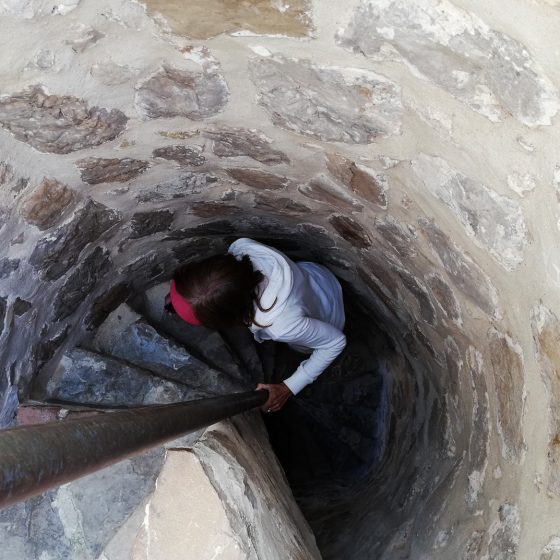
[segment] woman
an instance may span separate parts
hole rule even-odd
[[[296,350],[310,354],[289,378],[279,384],[258,384],[257,389],[268,389],[269,397],[263,409],[269,412],[279,411],[290,396],[298,393],[320,375],[342,351],[347,343],[343,332],[345,318],[341,287],[335,276],[323,266],[309,262],[294,262],[278,250],[247,238],[241,238],[229,246],[228,255],[220,255],[186,265],[177,270],[171,282],[170,293],[166,301],[181,318],[191,324],[217,329],[243,324],[249,327],[256,341],[270,340],[287,343]]]

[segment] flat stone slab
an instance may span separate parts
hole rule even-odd
[[[342,142],[349,144],[369,144],[377,138],[400,133],[401,126],[402,108],[399,86],[383,76],[366,70],[315,65],[308,60],[276,57],[255,58],[250,61],[250,76],[258,90],[258,103],[266,109],[275,125],[293,132],[322,140]]]
[[[560,107],[558,92],[550,80],[540,72],[528,48],[517,40],[490,27],[475,15],[457,7],[447,0],[419,0],[412,4],[406,0],[363,0],[356,9],[350,23],[338,37],[341,45],[355,52],[380,60],[385,58],[388,46],[403,59],[416,75],[433,82],[493,122],[504,120],[511,114],[524,124],[531,126],[548,125]]]
[[[212,368],[205,363],[191,355],[188,351],[143,321],[125,304],[121,304],[116,310],[112,312],[98,330],[92,343],[92,348],[96,351],[125,361],[141,368],[146,369],[168,380],[176,381],[198,391],[202,394],[225,394],[239,389],[239,382],[235,383],[229,376]]]
[[[40,388],[37,383],[35,398],[43,400],[60,400],[75,403],[104,405],[108,406],[163,404],[193,399],[199,396],[186,386],[161,379],[146,370],[129,365],[124,362],[83,349],[74,348],[63,356],[52,376],[45,380],[39,379]]]
[[[475,242],[489,252],[496,261],[509,272],[515,269],[524,261],[524,249],[528,241],[527,228],[524,215],[519,203],[511,198],[501,195],[482,183],[455,170],[444,159],[424,154],[420,154],[412,163],[412,168],[421,183],[421,187],[431,194],[449,208]]]
[[[223,109],[229,99],[229,90],[223,76],[215,70],[200,72],[184,70],[165,66],[157,71],[149,78],[137,86],[135,102],[139,112],[147,118],[169,117],[186,117],[193,120],[201,120],[217,113]]]
[[[271,0],[249,0],[242,2],[230,2],[226,0],[190,0],[188,11],[182,5],[164,0],[143,0],[149,14],[162,17],[174,33],[195,39],[205,39],[224,33],[248,32],[259,35],[278,35],[296,37],[308,36],[311,31],[311,4],[309,0],[292,0],[288,3],[284,4]]]
[[[37,86],[31,89],[9,96],[0,98],[0,124],[12,133],[16,139],[27,143],[41,152],[63,154],[98,145],[116,138],[125,128],[128,119],[120,110],[91,107],[84,100],[70,96],[49,95],[42,87]]]

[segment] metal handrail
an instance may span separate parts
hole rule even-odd
[[[155,405],[44,424],[15,427],[0,431],[0,509],[18,502],[142,452],[150,448],[210,425],[221,420],[264,404],[268,397],[268,391],[260,390],[166,405]]]

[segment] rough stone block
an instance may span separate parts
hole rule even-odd
[[[376,138],[400,133],[402,109],[399,86],[384,77],[366,70],[323,66],[317,66],[306,60],[290,59],[278,56],[253,59],[250,64],[250,75],[259,92],[258,101],[269,113],[273,124],[299,134],[327,141],[335,141],[353,144],[365,144],[373,142]]]
[[[278,197],[269,193],[255,193],[254,204],[255,208],[268,211],[274,211],[282,214],[283,215],[303,215],[311,213],[311,209],[303,204],[294,201],[292,198]]]
[[[274,165],[284,163],[290,163],[289,159],[282,151],[272,149],[270,139],[262,133],[253,129],[222,127],[218,127],[204,131],[204,136],[213,140],[212,149],[213,153],[220,157],[231,157],[246,156],[267,165]]]
[[[514,342],[511,337],[494,329],[490,329],[488,336],[489,350],[498,404],[498,430],[502,439],[502,456],[511,463],[520,463],[525,450],[525,444],[523,436],[523,425],[525,398],[525,376],[522,350],[518,343]]]
[[[277,35],[299,37],[309,35],[311,31],[310,4],[309,0],[293,0],[288,4],[279,4],[273,0],[250,0],[243,2],[230,2],[226,0],[190,0],[188,10],[183,5],[165,0],[142,0],[147,7],[149,14],[164,18],[165,22],[174,33],[196,39],[206,39],[224,33],[248,32],[259,35]]]
[[[109,250],[97,246],[76,268],[68,277],[58,292],[53,304],[54,310],[54,320],[59,321],[69,316],[77,310],[80,305],[94,289],[99,281],[108,274],[112,266],[112,262],[109,256]]]
[[[199,166],[204,164],[206,160],[202,153],[202,148],[198,146],[189,146],[178,145],[174,146],[168,146],[155,149],[152,154],[155,157],[174,161],[185,166]]]
[[[151,235],[168,230],[173,222],[174,218],[174,212],[167,210],[153,210],[155,211],[138,212],[133,215],[131,221],[131,227],[132,231],[130,235],[131,240]]]
[[[12,133],[17,140],[27,143],[39,151],[63,154],[98,145],[116,138],[126,128],[127,118],[121,111],[115,109],[109,110],[103,108],[91,107],[83,100],[75,97],[50,95],[38,85],[33,88],[16,94],[0,98],[0,124]]]
[[[531,126],[549,125],[560,106],[558,93],[550,80],[540,72],[528,48],[513,38],[491,28],[476,16],[457,7],[447,0],[419,0],[412,5],[406,0],[362,0],[355,12],[351,22],[339,37],[340,44],[355,52],[376,58],[382,58],[383,48],[388,45],[402,57],[415,74],[433,82],[492,121],[504,120],[510,113],[524,124]]]
[[[416,255],[415,240],[416,235],[410,227],[406,227],[397,220],[392,215],[388,215],[383,218],[375,218],[374,224],[375,228],[379,233],[389,244],[396,252],[401,259],[407,259]]]
[[[459,302],[457,300],[450,286],[446,283],[442,277],[434,273],[426,276],[426,282],[437,303],[446,316],[460,326],[462,325],[462,319]]]
[[[65,210],[76,200],[76,193],[67,186],[54,179],[44,178],[31,195],[23,204],[20,212],[24,219],[37,227],[41,230],[45,230],[57,224],[61,219]]]
[[[434,251],[438,256],[444,268],[455,285],[469,300],[490,316],[498,317],[502,314],[497,303],[497,293],[490,280],[478,266],[449,239],[441,230],[428,220],[422,218],[417,221]]]
[[[192,204],[190,211],[196,216],[204,218],[211,218],[219,216],[224,216],[233,215],[239,212],[240,208],[234,205],[229,204],[217,201],[210,201],[208,202],[197,202]]]
[[[137,86],[135,102],[139,112],[146,117],[153,118],[186,117],[193,120],[201,120],[220,112],[225,106],[229,97],[229,91],[223,76],[214,70],[203,72],[187,71],[165,66]]]
[[[323,203],[335,208],[347,209],[356,212],[360,212],[364,206],[336,183],[326,176],[321,174],[313,178],[306,185],[298,186],[298,191],[305,196],[316,201]]]
[[[47,379],[39,379],[37,386],[44,386],[38,390],[42,399],[56,399],[76,403],[104,405],[108,407],[125,405],[132,406],[178,402],[192,398],[192,393],[186,386],[161,379],[144,369],[132,366],[124,362],[86,350],[75,348],[65,354],[62,358],[52,376]]]
[[[251,187],[259,189],[275,190],[285,188],[291,185],[292,181],[289,178],[257,169],[245,168],[236,168],[234,169],[227,169],[226,171],[230,177]]]
[[[71,221],[55,230],[50,236],[42,238],[37,244],[30,257],[30,264],[39,269],[43,277],[49,280],[56,280],[66,273],[77,261],[81,252],[89,243],[97,240],[99,236],[116,223],[119,219],[119,214],[92,200],[88,200],[82,208],[76,212]]]
[[[536,352],[541,374],[546,390],[548,398],[548,428],[549,440],[547,458],[547,489],[550,494],[560,497],[560,322],[555,314],[541,303],[531,310],[531,321]]]
[[[360,249],[371,247],[372,242],[371,238],[366,229],[360,224],[351,218],[343,215],[334,215],[329,218],[329,222],[341,236],[352,245]]]
[[[513,270],[519,266],[524,259],[523,250],[527,242],[527,228],[520,204],[512,199],[502,196],[475,180],[453,169],[441,158],[421,154],[412,164],[413,169],[425,188],[448,207],[462,224],[468,234],[474,238],[478,245],[487,250],[499,264],[509,271]]]
[[[192,194],[199,194],[218,181],[218,178],[214,175],[202,172],[180,172],[177,177],[150,187],[138,188],[139,193],[136,197],[137,202],[142,203],[170,201],[176,199],[185,197]]]
[[[20,259],[12,259],[5,257],[0,259],[0,279],[8,278],[15,271],[19,269],[20,263]]]
[[[327,155],[327,167],[330,173],[350,189],[354,193],[381,208],[387,209],[387,200],[386,193],[388,189],[388,183],[385,176],[372,170],[367,168],[337,154],[332,153]]]
[[[91,157],[76,161],[77,166],[81,171],[81,177],[83,181],[89,184],[96,184],[114,182],[126,182],[138,176],[146,170],[149,166],[149,162],[130,158],[116,159],[118,158],[100,158]]]

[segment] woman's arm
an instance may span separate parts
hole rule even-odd
[[[280,410],[291,395],[299,393],[305,386],[313,382],[334,360],[342,351],[346,345],[346,337],[342,332],[331,325],[322,321],[305,317],[303,317],[286,328],[282,328],[282,334],[275,335],[273,328],[267,330],[273,336],[273,340],[306,347],[313,350],[309,358],[303,361],[292,375],[281,384],[259,384],[256,389],[265,389],[269,391],[269,397],[262,409],[267,412],[274,412]]]
[[[273,338],[277,341],[307,347],[313,351],[309,358],[303,361],[292,375],[283,382],[294,395],[298,393],[307,385],[311,383],[330,365],[346,346],[346,337],[340,330],[325,322],[307,317],[303,317],[288,329],[284,330],[278,337]]]

